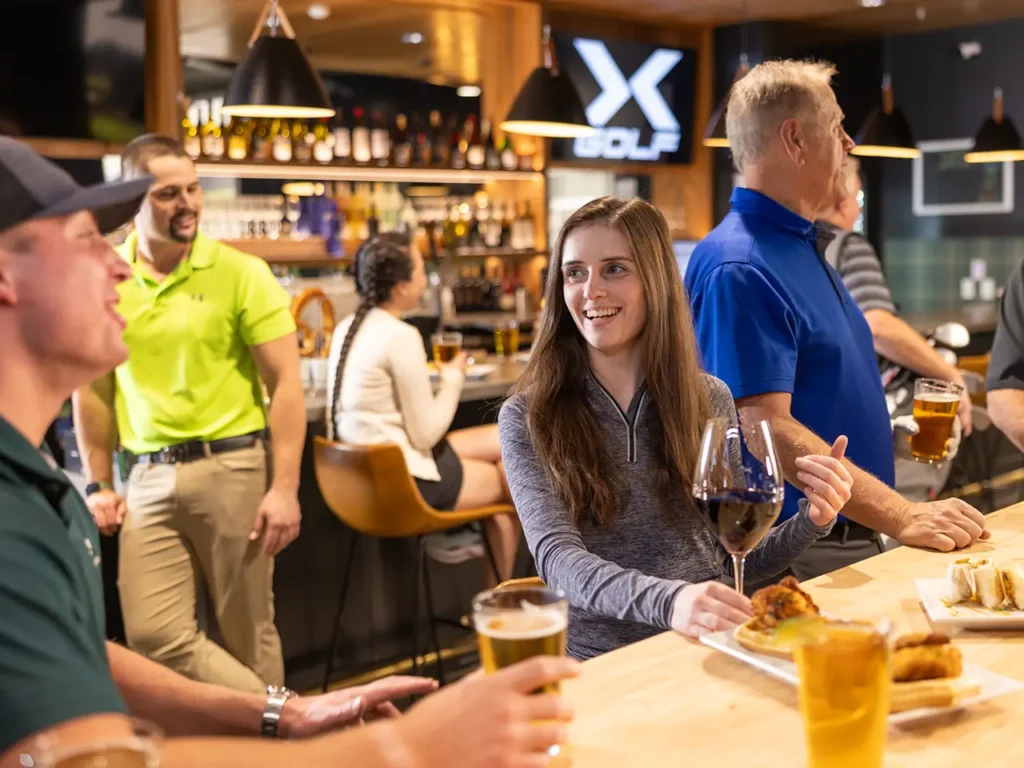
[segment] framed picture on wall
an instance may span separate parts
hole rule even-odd
[[[920,142],[921,156],[913,160],[913,211],[916,216],[932,216],[1006,214],[1014,211],[1014,162],[1004,162],[970,164],[964,161],[964,155],[974,147],[972,138]]]

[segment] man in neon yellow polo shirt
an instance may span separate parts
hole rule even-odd
[[[300,516],[297,492],[306,421],[295,332],[288,296],[264,262],[197,233],[203,197],[194,165],[174,139],[149,134],[132,141],[121,160],[125,179],[149,173],[155,177],[135,220],[135,230],[118,252],[131,266],[133,278],[119,285],[119,311],[125,318],[129,359],[111,374],[75,394],[75,422],[90,482],[86,501],[101,531],[111,536],[120,528],[119,585],[127,639],[133,648],[191,678],[256,692],[283,684],[284,671],[279,637],[275,627],[272,587],[273,557],[298,535]],[[197,582],[207,585],[227,651],[201,633],[195,618]],[[111,455],[118,444],[136,459],[128,479],[126,499],[113,490]],[[270,393],[269,424],[264,405],[262,382]]]

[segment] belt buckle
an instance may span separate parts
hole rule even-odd
[[[185,453],[182,445],[173,445],[162,448],[158,453],[160,457],[161,463],[174,464],[182,462],[185,458]]]

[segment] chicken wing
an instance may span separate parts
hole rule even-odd
[[[960,677],[962,671],[962,658],[960,650],[951,644],[948,637],[940,634],[915,634],[899,638],[894,645],[894,651],[892,657],[892,681],[901,682]]]
[[[752,597],[752,606],[756,617],[760,620],[760,624],[766,628],[773,628],[783,620],[796,617],[820,615],[820,611],[810,596],[802,590],[794,577],[788,576],[779,583],[758,590]]]

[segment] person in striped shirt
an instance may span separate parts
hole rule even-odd
[[[833,236],[824,253],[825,258],[837,272],[870,326],[876,353],[886,359],[926,377],[954,382],[964,388],[963,401],[957,410],[964,436],[971,433],[971,404],[962,373],[940,357],[923,336],[898,316],[879,258],[872,244],[853,229],[861,213],[860,193],[862,188],[858,161],[849,155],[844,162],[843,170],[830,208],[822,212],[816,224]]]

